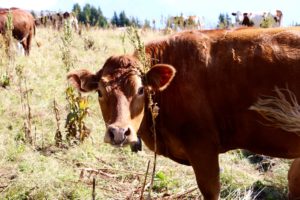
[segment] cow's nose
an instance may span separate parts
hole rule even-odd
[[[108,130],[108,134],[112,142],[114,139],[114,135],[116,131],[116,128],[112,127],[109,127]]]
[[[129,128],[122,128],[113,126],[109,126],[107,132],[108,130],[108,134],[113,145],[114,144],[119,145],[124,143],[126,139],[126,137],[130,135],[131,132]]]

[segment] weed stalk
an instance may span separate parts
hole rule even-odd
[[[55,136],[55,144],[57,147],[61,147],[62,143],[62,135],[60,129],[60,116],[59,111],[56,100],[54,99],[53,103],[53,107],[56,121],[57,127],[56,133]]]
[[[80,93],[76,95],[73,87],[68,85],[65,92],[68,103],[69,112],[67,115],[65,127],[67,132],[66,137],[67,141],[71,144],[79,142],[82,142],[85,138],[89,136],[90,130],[85,124],[84,118],[88,115],[88,97],[82,97]],[[73,40],[73,36],[70,21],[66,21],[64,25],[64,29],[62,38],[63,46],[61,47],[62,55],[62,60],[67,72],[74,66],[71,51],[71,44]],[[57,132],[56,136],[58,137],[59,133]]]
[[[0,86],[4,87],[5,88],[10,85],[10,72],[14,67],[15,59],[15,55],[13,51],[12,45],[13,39],[13,34],[12,32],[14,27],[13,24],[13,15],[11,11],[12,10],[9,10],[7,16],[7,17],[4,28],[4,36],[3,34],[5,56],[4,60],[4,66],[6,66],[5,72],[1,77],[0,82]]]
[[[150,70],[151,66],[151,60],[147,57],[144,43],[142,42],[137,29],[133,27],[129,27],[128,29],[127,27],[127,34],[131,44],[132,44],[142,65],[142,67],[141,71],[145,79],[146,84],[147,80],[145,74]],[[154,150],[153,167],[151,180],[150,184],[150,188],[147,199],[151,199],[151,193],[153,186],[156,167],[157,153],[157,143],[156,139],[157,139],[156,129],[156,125],[155,120],[159,113],[159,108],[157,104],[153,101],[153,97],[154,93],[149,91],[147,92],[148,96],[148,107],[150,111],[152,118],[152,130],[154,138]]]
[[[20,95],[21,104],[22,108],[22,113],[24,113],[24,123],[23,127],[25,136],[25,141],[32,145],[33,144],[32,129],[32,119],[31,108],[29,98],[29,93],[32,91],[27,88],[27,82],[26,78],[23,74],[23,70],[24,66],[20,65],[19,64],[16,68],[16,74],[18,78],[18,84]],[[24,87],[23,85],[24,83]]]

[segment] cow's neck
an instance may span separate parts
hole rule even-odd
[[[160,126],[160,121],[159,119],[161,114],[158,114],[158,116],[155,120],[156,140],[157,149],[156,153],[170,158],[171,159],[179,163],[187,165],[190,165],[189,161],[188,161],[182,157],[179,157],[173,154],[172,149],[169,149],[168,143],[166,143],[166,139],[163,134],[167,131],[169,133],[165,128]],[[148,102],[149,104],[148,98],[146,98],[145,103],[145,107],[144,116],[140,127],[138,131],[138,134],[145,143],[150,150],[154,151],[155,149],[155,144],[153,127],[153,123],[151,111],[148,107]],[[160,95],[156,94],[153,98],[154,103],[158,103],[158,106],[160,106],[159,101]]]

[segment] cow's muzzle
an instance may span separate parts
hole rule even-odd
[[[130,128],[123,128],[110,125],[110,126],[107,127],[107,133],[110,140],[110,143],[113,145],[122,146],[128,143],[128,139],[127,138],[131,135],[131,131]]]

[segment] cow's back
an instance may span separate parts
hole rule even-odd
[[[175,78],[166,90],[159,95],[156,100],[160,106],[160,113],[157,124],[163,132],[163,140],[174,144],[169,146],[175,149],[169,151],[181,158],[185,157],[183,151],[178,154],[178,147],[183,139],[197,141],[204,137],[208,137],[220,145],[219,149],[221,152],[237,148],[243,148],[277,157],[292,157],[300,154],[300,137],[293,133],[288,133],[279,128],[270,127],[258,113],[249,109],[262,96],[277,96],[274,92],[275,87],[290,89],[300,100],[300,32],[300,28],[280,29],[256,29],[251,28],[236,30],[192,31],[176,34],[169,39],[149,44],[146,49],[152,58],[152,64],[159,63],[171,64],[177,71]]]
[[[282,157],[286,156],[289,153],[283,153],[282,149],[292,148],[300,145],[300,138],[294,133],[288,133],[279,128],[274,128],[256,112],[250,110],[250,107],[256,103],[259,98],[271,96],[278,96],[275,92],[275,87],[282,89],[288,89],[294,93],[297,99],[300,99],[300,29],[245,29],[236,31],[230,32],[223,38],[220,38],[213,43],[211,51],[212,59],[208,68],[207,73],[208,80],[207,87],[210,105],[214,114],[216,126],[220,133],[220,140],[229,148],[246,148],[261,153]],[[280,146],[280,141],[284,141],[287,143]],[[296,148],[292,151],[298,151]]]

